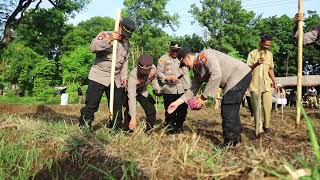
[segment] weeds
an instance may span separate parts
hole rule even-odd
[[[281,145],[286,146],[286,135],[291,133],[286,131],[290,125],[283,124],[284,131],[278,130],[275,135],[259,140],[249,140],[244,135],[244,141],[241,146],[227,149],[220,149],[212,142],[221,139],[221,126],[204,119],[208,113],[189,117],[186,130],[183,134],[166,135],[164,129],[159,128],[149,135],[144,133],[145,126],[142,122],[134,133],[128,133],[107,128],[99,122],[94,125],[103,127],[93,132],[80,131],[77,126],[63,122],[52,122],[49,117],[36,118],[5,115],[0,115],[0,129],[2,124],[8,124],[10,128],[0,134],[0,167],[7,167],[0,170],[0,179],[27,179],[43,175],[38,173],[43,171],[52,178],[82,178],[91,179],[97,177],[108,179],[173,179],[177,178],[184,179],[203,179],[222,178],[230,176],[253,179],[268,176],[275,176],[281,179],[289,178],[288,174],[294,173],[302,168],[311,176],[303,178],[316,179],[319,175],[318,144],[315,132],[309,131],[312,148],[308,147],[304,143],[290,144],[288,148],[297,146],[297,149],[304,147],[308,149],[305,154],[295,159],[287,159],[281,156],[288,153],[286,148],[281,149]],[[267,143],[272,142],[278,146],[272,147]],[[312,149],[315,159],[310,159]],[[306,127],[311,127],[306,120]],[[304,135],[306,132],[298,132]],[[296,136],[291,139],[300,138]]]

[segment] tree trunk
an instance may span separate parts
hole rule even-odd
[[[3,50],[12,40],[12,31],[11,31],[13,27],[11,23],[9,22],[7,22],[4,30],[4,34],[3,37],[0,42],[0,50]]]
[[[18,24],[20,20],[23,16],[25,11],[30,5],[34,0],[19,0],[19,2],[16,8],[9,17],[6,23],[2,38],[0,41],[0,50],[3,50],[12,40],[12,29]],[[19,15],[20,13],[20,16],[18,16]],[[41,2],[40,0],[39,2]],[[18,17],[17,19],[17,15]]]

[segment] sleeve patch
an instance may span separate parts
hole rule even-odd
[[[107,38],[108,36],[108,34],[104,32],[100,32],[98,35],[98,40],[103,40]]]
[[[198,58],[200,62],[204,64],[207,63],[207,58],[205,54],[205,52],[204,54],[203,52],[199,54]]]

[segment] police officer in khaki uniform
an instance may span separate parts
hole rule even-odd
[[[174,113],[170,114],[167,111],[169,105],[180,97],[190,86],[190,78],[188,72],[188,67],[180,67],[180,61],[176,57],[177,53],[181,47],[177,42],[171,42],[169,52],[160,57],[157,67],[158,71],[158,76],[164,85],[163,86],[163,94],[165,110],[165,120],[167,127],[168,125],[169,132],[178,133],[182,132],[183,128],[183,124],[185,120],[187,113],[187,109],[188,107],[186,103],[180,106]]]
[[[161,93],[161,88],[158,83],[157,77],[157,70],[155,65],[153,65],[153,58],[148,55],[142,55],[139,59],[138,66],[131,71],[129,76],[128,85],[128,98],[129,110],[131,118],[130,122],[129,127],[132,130],[136,129],[137,125],[136,114],[136,100],[140,103],[145,112],[147,124],[146,125],[146,132],[148,132],[152,129],[154,124],[155,124],[156,118],[155,100],[153,98],[149,93],[148,95],[147,87],[150,83],[157,94]]]
[[[274,70],[274,65],[272,52],[270,50],[272,43],[272,36],[268,35],[261,36],[260,47],[250,52],[248,56],[247,63],[252,69],[252,81],[249,87],[249,89],[251,96],[251,103],[253,108],[254,118],[256,122],[261,119],[259,116],[257,106],[258,108],[258,97],[261,96],[262,108],[264,116],[263,130],[266,134],[270,132],[270,124],[272,105],[272,84],[273,88],[277,89],[277,84],[275,79]],[[262,76],[259,74],[262,67]],[[259,132],[260,135],[263,132]],[[261,93],[259,96],[259,92]]]
[[[110,127],[120,128],[120,124],[122,121],[122,115],[121,111],[124,104],[125,90],[124,88],[127,84],[128,52],[129,44],[128,40],[131,36],[131,33],[135,30],[135,25],[133,21],[125,17],[121,22],[118,32],[101,32],[92,40],[91,45],[91,51],[97,55],[89,73],[89,81],[85,105],[81,110],[81,115],[79,119],[80,127],[81,127],[87,124],[90,128],[92,122],[94,119],[94,113],[98,110],[102,95],[106,93],[107,98],[109,99],[110,91],[110,83],[115,83],[114,98],[114,110],[113,108],[114,115],[112,121],[111,119]],[[111,78],[112,50],[112,40],[118,40],[118,45],[116,62],[115,73],[115,82],[110,82]]]
[[[195,108],[201,108],[209,97],[215,97],[220,85],[222,89],[221,115],[223,120],[222,124],[224,141],[222,146],[231,145],[235,145],[241,142],[241,135],[240,106],[244,95],[251,81],[251,69],[243,62],[218,51],[211,49],[207,49],[201,52],[197,56],[187,49],[182,49],[177,56],[181,61],[182,64],[194,70],[194,77],[191,88],[186,91],[179,99],[172,103],[170,105],[168,109],[169,113],[173,112],[180,105],[187,101],[191,98],[196,95],[199,89],[204,82],[206,82],[206,86],[202,95],[198,96],[195,103],[198,106]]]

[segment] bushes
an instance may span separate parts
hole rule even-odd
[[[46,59],[35,52],[31,49],[27,47],[20,43],[11,43],[5,51],[3,56],[6,60],[8,65],[7,66],[5,75],[4,79],[11,84],[17,84],[22,94],[32,95],[35,91],[36,94],[43,92],[42,91],[46,88],[53,85],[55,73],[55,64],[53,61]]]

